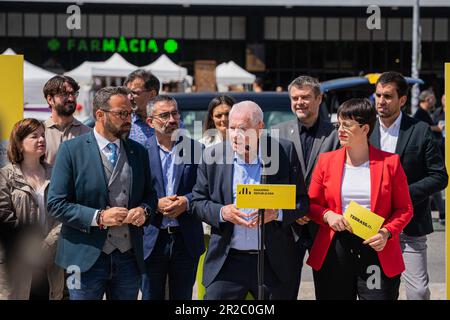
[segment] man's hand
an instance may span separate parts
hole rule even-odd
[[[161,198],[158,201],[158,206],[157,210],[159,213],[163,213],[165,212],[167,207],[171,206],[173,203],[173,202],[177,200],[177,196],[175,195],[171,195],[173,196],[169,196]]]
[[[122,223],[126,223],[134,225],[138,227],[142,226],[145,223],[146,217],[144,209],[141,207],[135,207],[137,208],[130,209],[126,218]]]
[[[248,214],[245,213],[237,209],[234,204],[230,204],[223,207],[221,211],[222,216],[223,220],[230,222],[234,224],[239,225],[250,228],[255,227],[254,222],[253,220],[248,221],[243,218],[251,218],[256,216],[257,212],[257,211],[252,212]]]
[[[370,238],[363,242],[363,244],[371,246],[375,251],[382,251],[384,248],[387,242],[389,237],[389,233],[387,229],[386,228],[382,228],[376,235]]]
[[[339,232],[347,230],[351,233],[352,233],[352,229],[348,221],[341,215],[334,212],[330,210],[330,211],[326,212],[323,218],[324,222],[330,226],[333,230]]]
[[[176,218],[182,213],[186,211],[187,210],[188,200],[185,196],[174,196],[177,198],[168,206],[167,206],[163,212],[163,215],[169,218],[175,219]]]
[[[277,209],[265,209],[264,212],[264,224],[265,224],[278,219],[279,214],[279,210]],[[251,221],[251,227],[256,227],[258,224],[258,219],[256,218]],[[259,211],[256,211],[256,215],[258,212]]]
[[[127,217],[128,213],[128,209],[120,207],[114,207],[103,211],[102,213],[101,222],[104,226],[110,227],[115,226],[121,226],[124,222],[124,221]]]
[[[309,217],[305,216],[304,217],[297,219],[296,222],[301,225],[305,225],[311,221],[311,219]]]

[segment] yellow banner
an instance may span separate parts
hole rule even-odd
[[[382,217],[372,212],[366,208],[353,201],[351,201],[346,210],[343,216],[349,223],[351,227],[354,234],[366,240],[373,236],[377,234],[383,223],[385,219]]]
[[[23,55],[0,55],[0,69],[3,73],[0,77],[0,167],[6,162],[6,148],[10,133],[13,126],[16,122],[23,118]]]
[[[296,185],[266,184],[237,184],[236,208],[267,209],[295,209],[296,201]]]

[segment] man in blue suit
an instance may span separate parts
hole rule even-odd
[[[157,201],[156,194],[150,183],[150,172],[147,153],[144,147],[134,141],[126,139],[130,131],[132,110],[127,89],[122,87],[106,87],[96,93],[93,103],[93,110],[96,122],[92,132],[63,143],[58,153],[54,167],[48,197],[48,211],[51,216],[63,223],[57,250],[56,263],[64,268],[81,272],[79,279],[81,283],[74,283],[68,288],[71,300],[93,300],[102,299],[105,292],[108,299],[137,299],[144,267],[143,262],[143,226],[155,212]]]
[[[151,170],[151,184],[157,193],[158,199],[157,215],[148,226],[144,227],[144,254],[146,269],[142,286],[143,299],[154,300],[161,300],[165,299],[166,281],[167,275],[169,282],[169,298],[175,300],[188,300],[192,299],[192,293],[199,257],[204,251],[203,231],[201,221],[196,218],[190,210],[192,197],[191,191],[196,181],[197,173],[197,165],[201,159],[202,145],[195,141],[179,134],[180,118],[176,100],[166,95],[160,95],[149,104],[147,112],[148,116],[147,122],[155,131],[155,135],[149,139],[146,146],[148,150]]]

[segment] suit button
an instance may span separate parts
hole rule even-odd
[[[108,237],[111,238],[113,236],[110,234],[108,234]]]
[[[124,237],[127,238],[127,234],[124,234]]]

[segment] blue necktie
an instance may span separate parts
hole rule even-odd
[[[118,157],[117,152],[118,147],[117,146],[115,143],[109,143],[107,146],[108,150],[110,151],[110,155],[107,157],[110,162],[111,163],[114,168],[117,161]]]

